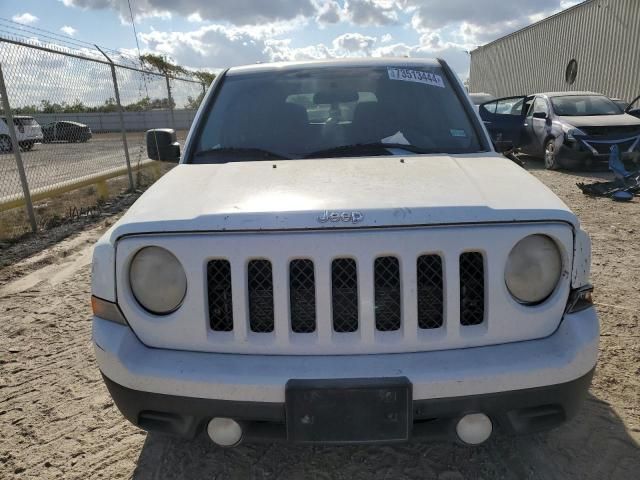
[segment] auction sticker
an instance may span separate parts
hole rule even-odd
[[[433,73],[410,69],[392,67],[388,67],[388,73],[389,79],[394,80],[414,82],[445,88],[445,86],[442,77]]]

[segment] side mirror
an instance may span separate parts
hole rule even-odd
[[[495,150],[500,153],[510,152],[514,149],[514,145],[513,141],[509,140],[497,140],[493,142]]]
[[[533,118],[542,119],[546,119],[547,117],[547,113],[545,112],[537,112],[533,113]]]
[[[180,159],[180,146],[177,140],[175,131],[172,129],[151,129],[146,132],[146,138],[147,154],[150,159],[174,163],[178,163]]]

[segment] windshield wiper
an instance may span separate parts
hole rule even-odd
[[[345,155],[350,156],[364,154],[370,154],[383,155],[387,154],[389,149],[401,149],[412,153],[423,154],[440,153],[438,151],[421,147],[399,143],[374,142],[372,143],[356,144],[344,145],[316,151],[306,155],[305,158],[312,158],[333,157]]]
[[[206,156],[208,160],[212,159],[211,157],[221,156],[221,158],[213,163],[225,163],[237,161],[244,161],[249,160],[253,161],[258,160],[267,160],[290,159],[288,156],[257,147],[221,147],[217,148],[212,148],[196,152],[193,156],[194,159],[201,159]],[[235,159],[234,156],[239,156],[243,159]]]

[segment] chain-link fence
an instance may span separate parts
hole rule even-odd
[[[51,206],[62,196],[72,203],[78,203],[77,194],[79,188],[88,187],[91,201],[102,201],[109,196],[108,182],[118,181],[120,186],[135,189],[140,181],[140,172],[154,162],[147,158],[145,146],[145,131],[154,128],[174,128],[183,142],[207,86],[193,78],[180,78],[144,69],[139,63],[121,55],[88,48],[69,50],[38,41],[32,43],[0,38],[0,91],[2,106],[0,126],[0,240],[14,238],[45,225],[52,215],[65,215]],[[62,210],[74,205],[63,205]]]

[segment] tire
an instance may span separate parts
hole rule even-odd
[[[551,138],[546,141],[544,149],[544,160],[545,168],[549,170],[558,170],[561,166],[559,161],[557,155],[554,138]]]
[[[7,135],[0,135],[0,152],[10,152],[13,150],[12,145],[11,138]]]

